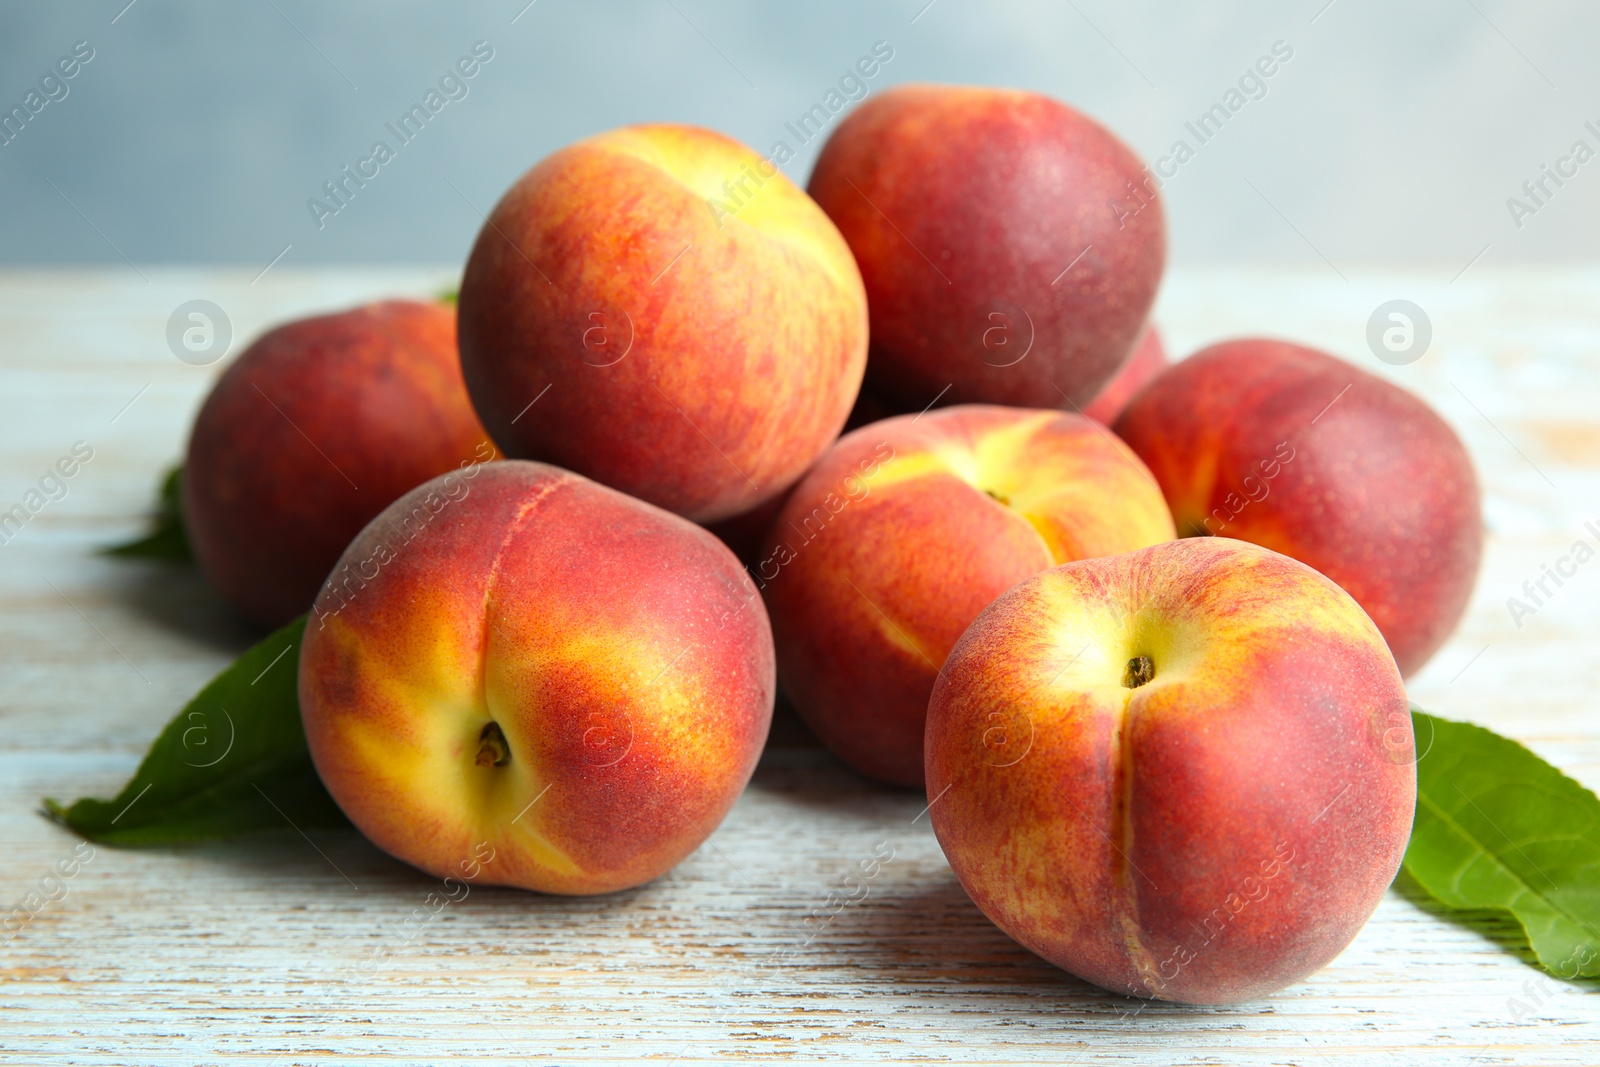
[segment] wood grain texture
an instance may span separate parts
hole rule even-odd
[[[1594,987],[1556,982],[1529,967],[1514,926],[1496,916],[1446,917],[1403,878],[1347,953],[1315,977],[1262,1002],[1211,1010],[1142,1003],[1099,991],[1049,966],[1005,938],[968,902],[941,856],[917,794],[877,788],[840,767],[784,717],[748,793],[703,848],[658,883],[603,899],[569,900],[484,888],[428,917],[430,879],[380,854],[354,833],[283,833],[225,845],[145,852],[100,848],[0,950],[0,1059],[27,1064],[682,1063],[732,1060],[1298,1064],[1600,1063],[1600,1002]],[[38,798],[114,793],[162,723],[248,640],[190,571],[105,559],[93,549],[137,531],[160,473],[183,449],[189,420],[219,367],[188,367],[166,350],[165,319],[180,302],[201,296],[229,311],[237,350],[271,321],[383,295],[431,295],[451,282],[448,270],[296,272],[278,267],[252,286],[253,271],[115,270],[0,273],[0,511],[10,507],[78,439],[92,444],[95,458],[0,553],[0,915],[23,903],[76,841],[37,815]],[[1485,483],[1490,537],[1477,595],[1462,630],[1410,687],[1420,705],[1515,736],[1591,788],[1600,783],[1600,561],[1588,565],[1535,615],[1515,626],[1504,603],[1600,516],[1600,269],[1496,270],[1481,262],[1451,285],[1452,269],[1334,274],[1325,268],[1175,271],[1157,310],[1173,352],[1242,333],[1284,336],[1325,347],[1424,395],[1465,437]],[[1373,307],[1396,296],[1416,301],[1433,317],[1434,349],[1411,367],[1385,367],[1366,351],[1363,330]],[[804,928],[857,861],[891,849],[866,898]]]

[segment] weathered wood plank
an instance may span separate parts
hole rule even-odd
[[[838,767],[793,724],[783,722],[749,792],[706,846],[658,883],[601,900],[565,900],[483,888],[428,921],[407,926],[432,884],[349,833],[283,834],[224,846],[166,851],[97,850],[0,952],[0,1048],[13,1063],[197,1063],[690,1062],[729,1059],[1154,1063],[1600,1063],[1600,1002],[1590,990],[1545,979],[1525,964],[1513,926],[1491,915],[1455,922],[1401,881],[1351,948],[1320,975],[1266,1001],[1220,1010],[1147,1005],[1101,992],[1050,967],[1006,939],[968,903],[941,856],[917,794],[879,789]],[[75,840],[35,814],[38,797],[113,792],[165,718],[248,640],[192,575],[167,567],[106,561],[92,549],[136,530],[160,471],[181,452],[192,412],[217,369],[183,365],[165,349],[165,317],[183,300],[204,296],[230,312],[237,348],[272,320],[380,295],[432,293],[450,282],[449,270],[288,272],[147,270],[149,285],[128,270],[0,273],[0,506],[7,507],[78,439],[96,449],[89,465],[0,554],[0,909],[22,903]],[[1243,332],[1284,335],[1326,346],[1427,396],[1466,437],[1484,480],[1491,537],[1479,591],[1462,631],[1411,686],[1416,700],[1442,715],[1475,720],[1522,740],[1590,786],[1600,783],[1599,564],[1578,574],[1548,606],[1516,628],[1503,602],[1600,514],[1600,269],[1495,270],[1481,263],[1452,286],[1449,271],[1351,272],[1347,283],[1325,269],[1175,271],[1158,312],[1174,351]],[[1363,332],[1371,308],[1397,295],[1417,301],[1433,316],[1435,349],[1417,365],[1388,369],[1366,353]],[[880,841],[895,849],[864,900],[841,911],[807,943],[799,924]]]

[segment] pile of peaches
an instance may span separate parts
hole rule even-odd
[[[621,128],[559,150],[517,180],[488,217],[465,266],[457,304],[394,301],[283,325],[260,338],[223,373],[197,418],[184,471],[183,506],[197,562],[238,612],[267,627],[309,611],[299,662],[300,709],[317,771],[342,810],[378,847],[439,876],[490,844],[489,881],[559,894],[600,894],[658,878],[706,840],[746,786],[764,745],[779,687],[824,745],[863,776],[925,791],[939,843],[976,906],[1023,945],[1088,981],[1134,995],[1208,1004],[1256,997],[1303,978],[1339,954],[1370,915],[1401,862],[1416,800],[1415,752],[1402,677],[1428,661],[1462,616],[1482,549],[1478,485],[1460,440],[1421,400],[1330,355],[1282,340],[1230,340],[1169,365],[1148,318],[1165,263],[1165,218],[1149,173],[1112,133],[1055,100],[1022,91],[908,85],[872,97],[837,126],[803,192],[765,158],[721,134],[673,124]]]

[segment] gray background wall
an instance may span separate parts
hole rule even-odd
[[[1581,138],[1598,151],[1600,122],[1600,5],[1572,0],[1337,0],[1170,2],[985,3],[978,0],[737,4],[723,0],[642,0],[606,4],[548,0],[429,5],[253,0],[223,5],[167,0],[75,4],[6,3],[0,10],[0,110],[10,110],[81,39],[96,56],[0,153],[0,262],[195,262],[265,264],[288,245],[284,263],[459,261],[491,203],[518,174],[556,146],[631,121],[676,120],[716,127],[767,151],[789,121],[814,104],[879,39],[895,50],[870,91],[909,79],[1013,85],[1050,93],[1098,117],[1153,162],[1194,120],[1280,39],[1294,55],[1166,187],[1175,260],[1427,260],[1444,264],[1591,257],[1600,213],[1600,158],[1589,162],[1518,228],[1505,201]],[[318,229],[305,203],[344,165],[365,156],[376,138],[478,40],[488,41],[496,56],[340,214]],[[819,143],[813,140],[785,170],[803,183]]]

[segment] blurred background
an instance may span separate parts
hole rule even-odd
[[[558,146],[620,124],[668,120],[714,126],[769,154],[780,140],[795,154],[783,170],[803,184],[823,137],[805,142],[787,127],[838,90],[842,74],[875,49],[892,56],[861,86],[869,95],[901,81],[928,80],[1025,87],[1055,95],[1105,122],[1153,165],[1163,159],[1174,262],[1430,262],[1451,273],[1474,262],[1558,260],[1592,255],[1600,198],[1600,74],[1593,61],[1600,5],[1569,0],[1333,0],[1176,2],[913,0],[765,4],[680,0],[580,4],[572,0],[513,0],[435,5],[258,0],[226,5],[173,0],[3,5],[0,20],[0,263],[281,264],[459,263],[492,203],[517,175]],[[383,140],[395,154],[340,204],[324,190]],[[416,104],[429,112],[400,138],[390,131]],[[443,79],[462,58],[482,60],[471,77]],[[1200,129],[1199,118],[1220,103],[1227,118]],[[1268,56],[1271,77],[1249,74]]]

